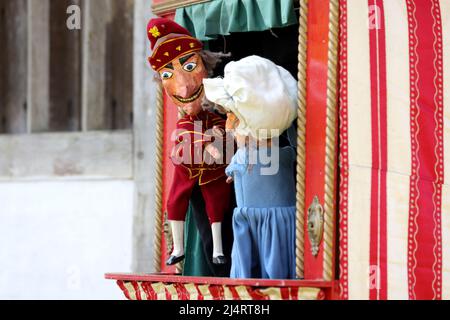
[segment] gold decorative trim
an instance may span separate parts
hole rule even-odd
[[[323,235],[324,215],[324,210],[322,206],[319,202],[318,196],[315,196],[312,203],[308,209],[308,224],[307,222],[308,230],[308,234],[311,245],[311,249],[313,256],[317,256],[318,254]]]
[[[161,15],[173,12],[177,9],[180,8],[196,4],[204,3],[212,0],[168,0],[160,3],[152,4],[152,10],[155,15]]]
[[[148,300],[148,296],[144,289],[143,288],[143,283],[141,282],[137,282],[138,290],[139,288],[140,298],[142,300]]]
[[[161,84],[157,84],[157,88],[156,93],[157,97],[156,112],[156,157],[155,161],[156,169],[155,176],[156,174],[155,189],[155,224],[154,247],[154,266],[155,272],[161,272],[161,263],[163,219],[162,205],[163,183],[163,141],[164,113],[163,89]]]
[[[207,284],[205,285],[199,285],[198,288],[200,292],[203,297],[203,300],[213,300],[214,298],[209,289],[209,285]]]
[[[151,286],[155,292],[158,300],[167,300],[166,295],[166,286],[162,283],[152,283]],[[146,292],[142,289],[142,286],[138,286],[141,290],[141,292]],[[142,297],[142,293],[141,294]]]
[[[280,288],[274,287],[268,287],[270,288],[262,289],[261,288],[260,293],[270,298],[268,299],[270,300],[283,300],[282,297]],[[300,288],[299,289],[300,291]]]
[[[308,4],[308,0],[300,0],[299,27],[298,67],[298,96],[297,143],[297,166],[296,205],[296,272],[297,278],[304,278],[304,225],[305,203],[305,182],[306,148],[305,144],[306,130],[306,84],[307,28]]]
[[[338,86],[337,82],[338,62],[339,20],[339,0],[329,0],[329,22],[328,65],[326,126],[325,175],[324,211],[325,215],[323,247],[324,251],[323,262],[323,279],[326,281],[331,281],[334,273],[334,265],[333,261],[334,255],[334,247],[335,211],[336,207],[335,203],[336,175],[336,157],[337,103],[337,94]]]
[[[174,285],[175,284],[170,284],[166,285],[166,288],[171,297],[171,300],[179,300],[179,298],[177,290]]]
[[[133,283],[129,282],[125,282],[124,285],[125,289],[127,290],[128,294],[130,300],[137,300],[137,297],[136,290],[133,285]]]
[[[319,300],[319,297],[322,290],[319,288],[311,288],[305,287],[303,288],[299,288],[298,293],[298,300]]]
[[[145,281],[125,281],[121,287],[126,297],[130,300],[152,300],[156,301],[173,300],[186,300],[190,301],[195,300],[238,300],[242,301],[263,300],[321,300],[325,298],[325,293],[322,288],[316,287],[291,287],[287,290],[280,287],[265,287],[238,285],[234,286],[191,283],[180,283],[176,286],[183,286],[185,293],[180,293],[177,289],[174,283],[155,282]],[[233,295],[230,288],[233,288],[237,295]],[[285,296],[281,293],[283,289]],[[212,286],[215,290],[210,290]]]

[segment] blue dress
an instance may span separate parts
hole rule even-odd
[[[233,218],[233,226],[234,240],[232,252],[231,278],[255,278],[288,279],[295,278],[295,223],[296,219],[294,166],[296,154],[292,147],[278,148],[279,160],[270,157],[276,156],[276,152],[268,148],[263,148],[250,152],[246,149],[239,149],[233,157],[230,164],[226,170],[226,174],[234,178],[237,207],[234,211]]]

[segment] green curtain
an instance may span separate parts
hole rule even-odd
[[[205,255],[203,250],[202,241],[200,235],[193,217],[192,211],[193,209],[190,204],[186,217],[185,228],[185,258],[184,263],[183,270],[182,274],[186,276],[210,276],[212,275],[209,269]]]
[[[175,21],[189,30],[193,36],[203,41],[215,39],[219,35],[228,35],[232,32],[262,31],[274,28],[282,27],[298,23],[296,17],[293,4],[293,0],[213,0],[208,2],[177,9],[175,17]]]

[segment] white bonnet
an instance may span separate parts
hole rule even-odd
[[[254,55],[228,63],[225,67],[224,78],[203,79],[205,94],[208,100],[222,106],[236,115],[241,122],[236,130],[238,134],[245,136],[250,135],[258,139],[272,138],[278,136],[291,126],[297,115],[297,82],[288,71],[267,59]],[[277,132],[270,131],[277,128]]]

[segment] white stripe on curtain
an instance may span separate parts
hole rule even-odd
[[[408,236],[409,193],[411,165],[410,119],[410,99],[408,27],[406,2],[402,0],[388,0],[384,1],[386,32],[387,94],[388,149],[387,205],[388,264],[387,268],[388,276],[388,299],[408,299],[407,250]]]
[[[371,129],[370,66],[368,20],[368,1],[354,0],[347,0],[348,16],[348,112],[349,177],[348,220],[348,255],[349,299],[369,299],[369,293],[370,215],[371,168],[372,164],[371,145]]]

